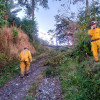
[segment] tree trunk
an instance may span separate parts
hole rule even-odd
[[[32,0],[32,20],[34,20],[34,16],[35,6],[35,0]]]
[[[89,15],[89,4],[88,0],[86,0],[86,14]]]
[[[94,0],[92,0],[92,1],[94,5]]]
[[[94,0],[92,0],[93,7],[95,8],[95,4]]]

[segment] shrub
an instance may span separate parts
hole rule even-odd
[[[4,16],[5,14],[4,9],[6,9],[6,3],[2,0],[0,2],[0,28],[4,27],[5,23]]]
[[[11,57],[8,55],[4,53],[1,53],[0,56],[0,87],[1,87],[12,77],[14,77],[18,72],[19,74],[19,68],[18,65],[19,67],[19,62],[17,57],[15,56]]]
[[[73,47],[73,51],[72,54],[74,57],[78,56],[79,57],[79,60],[81,58],[83,59],[84,57],[91,56],[92,55],[92,52],[91,52],[91,43],[90,43],[90,38],[87,32],[85,33],[80,32],[79,30],[78,32],[75,33],[74,37],[75,37],[75,46]],[[82,57],[83,57],[83,58]]]
[[[5,23],[5,20],[4,20],[0,18],[0,28],[4,27]]]
[[[22,30],[28,35],[31,40],[33,40],[33,39],[37,33],[37,26],[35,21],[33,20],[24,19],[21,24],[22,26]]]
[[[88,56],[88,58],[83,60],[83,61],[79,63],[77,62],[77,58],[75,59],[76,58],[70,58],[69,56],[68,60],[69,59],[67,67],[66,68],[66,64],[62,65],[59,67],[60,73],[60,77],[62,89],[62,91],[64,95],[64,100],[91,100],[100,100],[100,77],[99,79],[100,75],[100,63],[96,63],[92,62]],[[72,61],[70,60],[72,59]]]
[[[62,64],[66,61],[66,57],[67,53],[65,52],[61,53],[55,55],[52,55],[51,58],[50,58],[43,63],[43,65],[48,65],[54,67],[55,67]]]
[[[46,77],[55,76],[60,74],[59,70],[57,69],[59,68],[55,68],[50,66],[45,70],[45,73]]]
[[[13,38],[16,38],[18,36],[18,32],[13,26],[12,30],[13,34]]]

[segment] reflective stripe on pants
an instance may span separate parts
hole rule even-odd
[[[93,53],[93,55],[96,61],[98,60],[98,53],[97,49],[99,48],[99,52],[100,50],[100,40],[96,40],[98,41],[91,42],[91,49]]]

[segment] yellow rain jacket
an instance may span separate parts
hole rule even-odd
[[[96,61],[100,60],[98,58],[98,47],[99,49],[99,53],[100,51],[100,28],[96,28],[94,29],[90,29],[88,32],[88,33],[91,37],[91,50],[93,53],[93,54],[95,61]]]
[[[22,51],[19,55],[20,62],[21,61],[29,61],[29,59],[32,60],[32,58],[31,54],[29,50],[26,49]]]
[[[91,37],[91,40],[99,39],[100,37],[100,28],[95,28],[97,29],[92,30],[94,29],[90,29],[88,32]]]

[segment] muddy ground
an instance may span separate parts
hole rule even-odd
[[[60,83],[59,78],[58,76],[54,76],[56,77],[51,77],[42,79],[41,85],[40,83],[39,86],[37,90],[37,92],[35,96],[35,100],[62,100],[61,91]]]
[[[27,95],[28,91],[31,87],[33,82],[36,82],[39,75],[45,71],[46,67],[47,66],[42,66],[42,64],[45,60],[45,58],[43,58],[33,64],[31,66],[29,72],[29,76],[25,76],[23,79],[19,77],[19,74],[18,76],[14,78],[10,81],[3,86],[5,87],[0,88],[0,100],[24,100]],[[39,84],[39,87],[38,87],[35,100],[61,100],[60,93],[60,83],[58,77],[53,78],[53,77],[51,78],[43,78],[41,84]],[[57,98],[60,97],[59,99]]]

